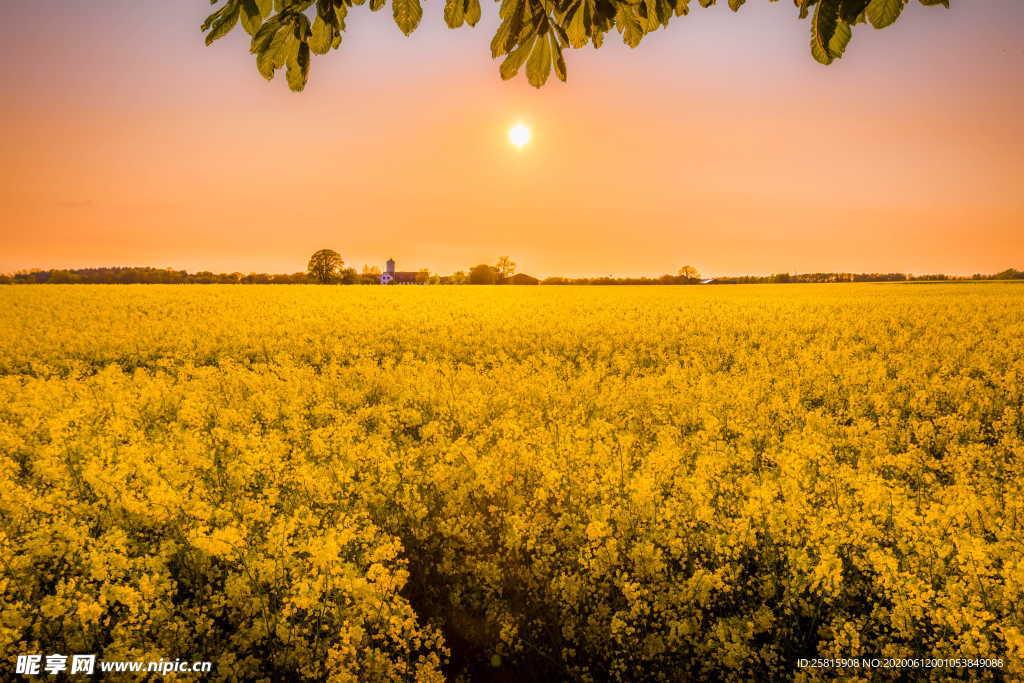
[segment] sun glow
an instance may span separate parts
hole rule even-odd
[[[510,143],[521,149],[524,146],[531,140],[531,132],[529,128],[520,122],[508,130],[508,138]]]

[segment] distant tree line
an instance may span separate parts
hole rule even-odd
[[[774,283],[832,283],[855,282],[908,282],[983,280],[999,280],[1024,279],[1024,272],[1010,268],[999,273],[989,275],[975,274],[969,277],[943,274],[925,274],[917,275],[901,273],[840,273],[828,272],[793,274],[783,273],[761,276],[732,276],[715,278],[713,284],[751,284]]]
[[[797,283],[899,282],[998,280],[1024,279],[1024,272],[1011,268],[995,274],[975,274],[969,277],[940,274],[915,275],[902,273],[808,273],[798,274],[782,273],[767,275],[724,276],[701,280],[695,271],[692,273],[672,275],[668,274],[655,278],[649,277],[628,277],[618,278],[610,276],[586,278],[548,277],[540,282],[546,285],[653,285],[706,283],[711,284],[772,284]]]
[[[380,284],[380,267],[364,265],[361,271],[345,265],[335,251],[322,250],[312,257],[307,271],[288,274],[189,272],[182,270],[141,267],[121,267],[62,269],[31,269],[0,275],[0,284],[307,284],[312,283],[335,284]],[[1010,280],[1024,279],[1024,271],[1010,268],[995,274],[975,274],[969,277],[940,274],[913,275],[902,273],[818,273],[730,276],[701,280],[698,272],[690,266],[684,266],[675,274],[666,274],[659,277],[615,277],[611,276],[576,278],[553,276],[539,281],[545,285],[652,285],[721,284],[893,282]],[[507,257],[501,257],[495,265],[482,264],[444,276],[420,270],[416,281],[426,284],[503,284],[512,281],[516,264]]]
[[[0,283],[57,284],[275,284],[294,284],[305,283],[309,280],[306,272],[289,274],[243,273],[216,273],[205,271],[190,273],[184,270],[164,269],[145,267],[105,267],[101,268],[62,269],[47,270],[43,269],[22,270],[10,275],[0,275]]]

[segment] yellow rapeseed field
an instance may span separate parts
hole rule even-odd
[[[916,671],[915,677],[1023,678],[1024,668],[1024,285],[994,284],[651,287],[12,286],[0,288],[0,643],[6,662],[23,652],[95,652],[108,659],[211,659],[215,678],[342,680],[650,680],[818,678],[835,672],[796,668],[799,658],[999,658],[1003,669]],[[865,678],[906,676],[898,670],[852,671]]]

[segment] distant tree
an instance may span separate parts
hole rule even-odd
[[[430,273],[428,269],[422,269],[417,272],[416,277],[416,282],[419,284],[427,284],[430,279]]]
[[[508,256],[503,256],[499,258],[495,268],[498,274],[497,282],[502,282],[512,275],[515,271],[516,263],[512,261]]]
[[[469,273],[469,284],[496,284],[499,274],[497,269],[493,266],[485,264],[479,264],[471,269]]]
[[[380,284],[380,275],[371,273],[361,273],[359,276],[359,284]]]
[[[379,266],[370,266],[364,264],[362,270],[362,275],[369,275],[378,276],[381,274],[381,270]]]
[[[344,268],[341,272],[340,280],[342,284],[356,284],[360,281],[360,277],[355,268],[348,267],[350,268]]]
[[[315,283],[326,284],[334,281],[335,277],[344,265],[342,258],[338,253],[330,249],[321,249],[311,256],[307,269],[311,281]]]
[[[697,280],[701,277],[699,271],[695,268],[689,265],[685,265],[678,270],[678,275],[686,280]]]
[[[992,274],[991,279],[1001,280],[1008,279],[1024,279],[1024,272],[1011,268],[1009,268],[1001,272],[993,275]]]
[[[56,270],[51,272],[48,282],[55,284],[71,284],[79,281],[79,278],[73,273],[67,270]]]
[[[463,270],[457,271],[449,277],[449,282],[452,284],[466,284],[468,281],[468,276]]]

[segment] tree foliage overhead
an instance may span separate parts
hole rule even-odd
[[[552,70],[564,82],[567,72],[564,50],[591,44],[598,49],[609,32],[616,31],[628,46],[635,48],[646,34],[667,26],[673,18],[688,15],[691,6],[711,7],[718,0],[498,0],[501,23],[491,42],[492,58],[502,58],[500,73],[505,80],[514,77],[524,65],[528,81],[538,88],[546,82]],[[368,4],[371,11],[383,10],[389,0],[210,0],[221,5],[202,25],[208,46],[240,24],[252,36],[250,50],[255,55],[258,72],[270,81],[278,69],[284,69],[290,89],[302,91],[308,79],[312,54],[322,55],[340,46],[348,12],[354,6]],[[800,19],[810,18],[811,54],[825,65],[843,56],[852,35],[853,26],[865,23],[880,29],[895,23],[910,0],[794,0]],[[474,26],[481,17],[480,0],[445,0],[443,14],[448,27]],[[421,0],[391,0],[392,15],[398,28],[407,35],[417,28],[423,16]],[[918,0],[923,5],[949,7],[949,0]],[[733,11],[738,11],[747,0],[726,0]]]

